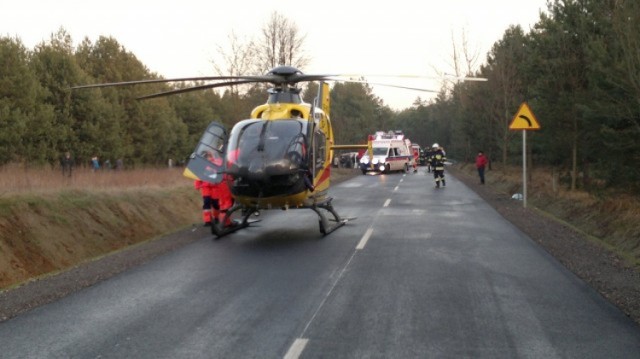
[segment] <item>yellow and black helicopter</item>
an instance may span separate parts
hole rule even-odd
[[[237,226],[226,228],[212,225],[212,233],[218,237],[247,226],[251,223],[250,216],[260,210],[277,209],[312,209],[318,216],[320,232],[324,235],[331,233],[352,218],[341,217],[335,210],[328,192],[330,187],[331,161],[334,150],[364,148],[368,145],[336,145],[329,115],[330,110],[329,81],[333,79],[331,75],[307,75],[290,66],[278,66],[263,76],[239,76],[226,84],[266,82],[274,86],[268,90],[268,101],[252,110],[250,118],[236,123],[228,135],[222,125],[211,122],[191,156],[184,173],[187,177],[215,183],[223,180],[227,181],[235,202],[234,206],[227,212],[227,217],[238,211],[242,212],[242,220]],[[312,103],[304,103],[298,83],[309,81],[319,81],[318,95]],[[213,165],[206,157],[207,152],[225,158],[221,165]],[[205,86],[219,86],[219,83]]]
[[[148,99],[198,90],[254,83],[268,83],[274,86],[268,90],[268,99],[266,103],[258,106],[251,112],[250,118],[237,122],[229,133],[220,123],[212,122],[206,129],[190,158],[184,173],[186,177],[213,183],[227,182],[234,199],[234,206],[226,212],[228,217],[240,210],[242,220],[234,226],[212,225],[212,233],[219,237],[248,226],[255,221],[249,218],[260,210],[277,209],[311,209],[318,215],[319,229],[323,235],[329,234],[353,218],[343,218],[334,210],[329,192],[333,151],[345,149],[371,149],[371,143],[352,145],[335,145],[330,116],[330,106],[329,81],[364,82],[363,80],[343,79],[344,75],[306,75],[293,66],[277,66],[264,75],[250,76],[223,76],[146,80],[79,86],[73,88],[87,88],[183,81],[221,81],[158,93],[138,98]],[[312,103],[304,103],[298,83],[319,82],[318,94]],[[209,160],[210,155],[224,160],[216,164]],[[386,86],[425,91],[429,90],[382,84]]]
[[[366,144],[338,146],[334,144],[334,137],[329,115],[330,101],[328,81],[335,81],[336,75],[308,75],[291,66],[277,66],[264,75],[250,76],[218,76],[172,79],[157,79],[77,86],[73,89],[184,81],[220,81],[213,83],[194,86],[147,95],[138,99],[149,99],[199,90],[253,83],[270,83],[273,87],[269,89],[267,102],[253,109],[250,118],[237,122],[229,133],[220,123],[213,122],[208,126],[190,157],[184,173],[186,177],[213,183],[227,182],[234,199],[234,206],[227,211],[228,218],[240,210],[242,220],[234,226],[212,225],[212,233],[219,237],[248,226],[254,221],[249,218],[260,210],[310,208],[318,215],[320,232],[324,235],[331,233],[352,218],[343,218],[335,211],[329,194],[332,156],[335,149],[354,149],[367,148]],[[318,95],[312,103],[304,103],[298,83],[319,82]],[[210,161],[211,156],[225,160],[216,163]]]

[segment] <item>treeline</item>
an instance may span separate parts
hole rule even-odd
[[[178,162],[187,158],[208,124],[214,120],[223,123],[229,129],[237,122],[248,117],[254,107],[265,102],[267,97],[267,84],[258,84],[240,89],[230,87],[219,92],[212,90],[196,91],[148,100],[136,100],[141,96],[196,85],[200,83],[159,83],[119,87],[110,87],[70,90],[74,86],[88,84],[159,79],[159,75],[150,72],[135,56],[111,37],[101,37],[94,43],[85,38],[75,49],[71,37],[64,29],[59,29],[50,39],[39,44],[33,49],[26,49],[19,38],[0,37],[0,165],[17,162],[32,165],[58,165],[61,156],[67,151],[71,152],[77,164],[89,165],[92,157],[97,156],[103,161],[121,159],[129,166],[166,164],[168,159]],[[333,126],[341,143],[361,143],[366,140],[366,136],[394,117],[394,113],[372,94],[371,88],[362,84],[336,84],[333,90],[332,110],[338,119]],[[305,97],[309,102],[315,95],[318,84],[311,83],[306,86]]]
[[[508,127],[522,102],[527,102],[542,126],[541,131],[528,131],[529,166],[552,166],[570,188],[594,189],[612,187],[640,191],[640,170],[637,165],[640,158],[640,2],[633,0],[553,0],[533,28],[526,32],[519,26],[510,27],[494,45],[482,65],[463,64],[467,75],[488,78],[487,82],[452,82],[432,101],[417,100],[412,108],[395,112],[374,95],[370,87],[360,83],[337,83],[333,85],[331,114],[337,144],[363,143],[369,133],[379,130],[403,129],[412,140],[424,146],[437,142],[445,146],[449,158],[471,162],[478,150],[483,149],[494,163],[519,164],[521,160],[522,131],[511,131]],[[74,85],[160,78],[111,37],[100,37],[94,44],[86,38],[74,49],[70,36],[63,29],[33,49],[26,49],[18,38],[0,37],[0,165],[12,162],[55,165],[63,152],[71,151],[79,163],[88,163],[93,155],[105,159],[123,158],[128,165],[164,165],[169,157],[177,161],[188,156],[208,123],[216,119],[229,127],[250,115],[251,108],[266,101],[265,85],[200,91],[142,101],[136,97],[188,85],[174,83],[98,89],[68,90]],[[316,86],[311,83],[304,92],[308,102],[314,97]],[[292,25],[276,17],[271,25]],[[257,48],[248,43],[245,51]],[[282,62],[274,58],[266,63]]]
[[[62,153],[70,151],[78,164],[88,164],[93,155],[103,159],[123,159],[127,165],[144,165],[165,164],[170,157],[175,161],[186,158],[210,121],[215,119],[229,125],[241,112],[248,115],[248,109],[264,101],[264,94],[259,94],[259,101],[252,97],[252,91],[241,97],[232,91],[227,91],[222,95],[210,90],[138,102],[137,97],[175,88],[165,84],[156,84],[111,88],[69,90],[74,85],[161,78],[149,70],[113,38],[101,36],[94,44],[86,38],[76,49],[72,45],[72,39],[62,28],[47,41],[30,50],[24,46],[19,38],[0,37],[0,165],[15,162],[33,165],[57,164]]]
[[[603,187],[640,190],[640,31],[640,3],[636,0],[557,0],[549,2],[547,12],[542,14],[532,30],[526,33],[518,25],[507,29],[501,39],[495,43],[480,70],[469,75],[489,78],[487,82],[463,82],[455,84],[450,92],[443,94],[433,103],[419,105],[400,114],[401,122],[422,138],[445,144],[448,153],[461,160],[472,160],[479,148],[488,153],[493,161],[512,164],[521,162],[522,131],[510,131],[508,127],[522,102],[527,102],[542,127],[541,131],[528,131],[529,165],[550,165],[565,177],[567,187],[596,190]]]

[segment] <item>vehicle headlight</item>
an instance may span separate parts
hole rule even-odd
[[[381,164],[379,167],[379,171],[383,172],[385,169],[386,169],[384,164]]]
[[[360,162],[364,164],[368,164],[369,162],[369,158],[367,157],[362,157],[360,161]]]
[[[376,158],[374,158],[372,161],[373,164],[376,164],[380,161]]]

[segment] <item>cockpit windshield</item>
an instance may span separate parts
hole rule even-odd
[[[242,121],[235,125],[230,135],[227,152],[227,169],[229,173],[240,176],[245,176],[251,174],[261,174],[274,175],[286,173],[300,168],[307,161],[306,140],[306,132],[307,122],[294,119],[286,120],[268,121],[251,119]]]

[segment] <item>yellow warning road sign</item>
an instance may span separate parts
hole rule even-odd
[[[536,130],[540,129],[540,125],[531,110],[528,105],[524,101],[521,105],[518,111],[514,117],[509,127],[510,130]]]

